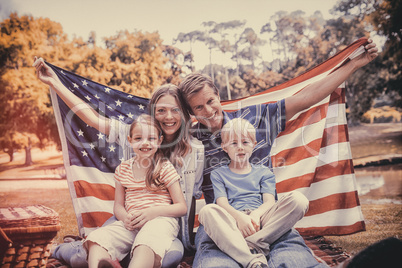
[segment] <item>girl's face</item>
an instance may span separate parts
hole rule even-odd
[[[129,135],[128,140],[131,144],[131,146],[137,157],[142,158],[149,158],[153,157],[162,141],[163,138],[160,134],[158,130],[154,127],[147,124],[142,124],[138,123],[131,131],[131,138]]]
[[[174,137],[176,132],[180,129],[182,120],[181,115],[181,111],[178,104],[176,100],[173,96],[169,95],[165,95],[160,98],[155,104],[155,118],[160,124],[163,132],[166,139],[169,140]]]

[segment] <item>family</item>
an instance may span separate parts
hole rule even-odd
[[[105,225],[90,233],[82,243],[88,267],[120,267],[119,262],[130,254],[129,267],[169,267],[164,256],[174,244],[181,241],[187,251],[196,251],[192,267],[328,267],[316,260],[302,238],[293,227],[304,215],[308,209],[308,199],[296,191],[278,198],[276,192],[275,177],[270,168],[270,149],[277,135],[285,129],[286,121],[299,112],[320,101],[330,94],[356,70],[372,61],[378,55],[375,43],[370,40],[365,48],[366,52],[343,65],[325,78],[305,87],[297,94],[274,103],[246,107],[234,112],[222,111],[218,89],[209,77],[198,73],[189,74],[179,85],[166,84],[155,90],[150,100],[148,114],[139,115],[131,125],[101,115],[88,105],[83,108],[77,109],[76,113],[84,122],[108,135],[110,140],[116,140],[123,149],[125,160],[115,169],[115,192],[114,215],[117,220]],[[40,58],[35,58],[34,65],[39,80],[51,87],[70,108],[82,106],[84,102],[64,86],[50,67]],[[194,219],[191,208],[194,199],[199,198],[202,193],[207,204],[199,213],[200,224],[194,240],[191,235]]]

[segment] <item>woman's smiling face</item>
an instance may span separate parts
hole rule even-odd
[[[160,124],[162,129],[165,140],[172,140],[175,136],[176,132],[180,129],[182,121],[181,111],[178,104],[176,100],[173,96],[169,95],[165,95],[161,97],[155,104],[154,112],[155,118]]]

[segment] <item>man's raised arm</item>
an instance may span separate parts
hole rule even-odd
[[[355,71],[368,63],[378,56],[378,50],[375,43],[374,44],[370,38],[365,48],[365,53],[353,59],[323,79],[307,86],[298,93],[285,99],[286,117],[287,122],[297,113],[319,102],[329,95],[335,90]]]

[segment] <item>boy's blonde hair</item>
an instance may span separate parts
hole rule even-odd
[[[240,136],[242,135],[247,136],[254,144],[256,141],[256,130],[254,126],[248,121],[245,119],[239,118],[235,118],[226,123],[222,128],[221,131],[222,144],[226,144],[229,140],[235,136]]]

